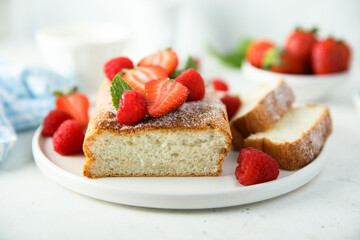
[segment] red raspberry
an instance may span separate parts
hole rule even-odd
[[[251,148],[246,148],[241,150],[237,161],[239,165],[236,169],[235,174],[236,178],[241,184],[246,186],[275,180],[279,174],[279,167],[275,159],[261,151]]]
[[[65,120],[67,121],[63,122],[54,134],[53,138],[53,142],[54,150],[58,153],[62,155],[69,155],[77,153],[81,153],[83,151],[82,149],[84,138],[83,128],[82,124],[75,120]]]
[[[116,120],[121,124],[131,125],[141,120],[146,116],[147,110],[147,102],[145,96],[139,92],[132,90],[128,90],[130,91],[124,91],[120,100],[119,104],[119,108],[117,113]]]
[[[241,106],[241,102],[239,98],[240,97],[234,96],[230,96],[232,95],[225,94],[221,99],[221,100],[226,106],[227,113],[228,115],[228,119],[231,120],[231,119],[237,112]]]
[[[119,73],[124,69],[133,69],[134,67],[133,63],[129,58],[125,57],[119,57],[111,59],[104,64],[103,70],[107,78],[111,81],[112,81],[115,75]]]
[[[43,127],[42,134],[46,136],[53,136],[53,135],[61,124],[65,121],[73,118],[72,117],[72,116],[65,111],[61,109],[55,109],[51,111],[50,111],[43,121]]]
[[[201,76],[195,69],[191,68],[190,68],[183,72],[182,72],[180,76],[175,79],[175,81],[180,83],[187,87],[189,91],[187,98],[188,101],[197,101],[203,99],[203,98],[205,94],[205,86],[204,81]]]
[[[226,82],[224,82],[226,81],[220,78],[215,78],[211,81],[213,82],[213,87],[214,85],[215,90],[220,91],[228,91],[228,86]]]

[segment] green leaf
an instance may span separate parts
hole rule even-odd
[[[110,90],[112,98],[113,106],[114,106],[117,111],[119,107],[119,103],[122,96],[123,92],[128,90],[132,90],[132,88],[117,74],[113,79],[112,83],[111,84]]]
[[[264,57],[262,63],[262,68],[267,69],[268,69],[272,66],[276,65],[280,65],[284,63],[283,62],[281,58],[281,53],[282,55],[283,50],[278,48],[271,48],[265,52]]]
[[[198,70],[198,66],[195,60],[192,56],[188,56],[188,57],[183,68],[181,69],[177,69],[172,73],[170,77],[171,79],[175,79],[176,77],[180,76],[182,72],[186,71],[187,69],[192,68],[196,70]]]
[[[252,41],[251,39],[244,39],[239,42],[238,47],[227,53],[221,53],[212,46],[209,46],[208,50],[210,54],[211,54],[225,65],[236,68],[241,68],[242,64],[242,63],[246,57],[246,52],[248,48]]]
[[[188,70],[186,69],[192,68],[196,70],[198,70],[198,66],[195,60],[192,56],[188,56],[187,60],[183,69],[183,71]]]

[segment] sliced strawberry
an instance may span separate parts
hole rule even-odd
[[[179,108],[186,100],[188,92],[187,87],[177,82],[170,80],[168,77],[167,79],[157,80],[152,80],[146,83],[145,86],[146,92],[146,96],[148,100],[148,112],[150,116],[155,117],[160,117]]]
[[[178,57],[176,52],[170,49],[168,49],[163,51],[157,52],[146,57],[140,60],[138,64],[140,66],[158,66],[163,67],[167,72],[169,76],[173,71],[174,71],[178,64]]]
[[[174,80],[180,83],[187,87],[190,93],[189,94],[187,98],[188,101],[197,101],[202,100],[205,94],[205,86],[204,81],[201,76],[195,69],[191,68],[190,68],[185,71],[178,77]]]
[[[125,57],[119,57],[111,59],[104,64],[103,69],[104,72],[107,78],[111,81],[112,81],[115,75],[119,73],[124,69],[133,69],[134,67],[133,63],[129,58]]]
[[[145,83],[151,80],[158,79],[164,79],[168,77],[166,70],[161,67],[157,66],[149,66],[147,67],[138,67],[133,70],[130,70],[125,73],[122,77],[125,81],[132,89],[137,91],[141,93],[145,96]]]
[[[69,93],[68,94],[64,94],[57,92],[56,95],[58,96],[56,100],[56,107],[65,111],[71,115],[74,119],[78,121],[82,124],[84,128],[87,126],[89,120],[88,113],[89,108],[90,104],[88,99],[85,95],[76,92],[76,88]]]

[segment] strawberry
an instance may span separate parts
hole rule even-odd
[[[179,108],[186,100],[188,94],[188,90],[186,86],[185,86],[180,83],[173,81],[168,78],[166,79],[152,80],[146,83],[145,86],[146,92],[146,96],[148,100],[148,112],[150,116],[155,117],[160,117]]]
[[[225,104],[227,113],[228,115],[228,119],[231,120],[232,118],[237,112],[241,106],[241,102],[238,96],[232,96],[228,94],[225,94],[222,98],[221,96],[221,101]]]
[[[45,136],[53,136],[53,135],[58,128],[63,122],[67,120],[72,119],[72,116],[68,113],[65,111],[61,109],[53,109],[55,110],[51,110],[44,119],[43,122],[43,127],[42,134]]]
[[[258,40],[253,42],[249,45],[249,46],[246,53],[247,60],[254,66],[258,68],[261,68],[263,58],[266,51],[274,46],[274,44],[268,40]]]
[[[276,48],[275,47],[267,50],[264,56],[262,67],[269,70],[273,72],[281,73],[294,74],[305,74],[306,72],[306,66],[304,62],[300,61],[288,52],[282,49]]]
[[[54,93],[57,97],[55,104],[56,104],[56,107],[65,111],[71,115],[74,119],[81,123],[83,127],[86,127],[88,123],[89,118],[88,116],[88,112],[90,104],[88,99],[86,95],[77,92],[77,88],[75,87],[70,92],[63,94],[65,93],[58,92],[58,91]]]
[[[309,31],[304,30],[300,28],[297,28],[296,30],[289,35],[286,41],[285,46],[285,50],[290,54],[295,57],[298,61],[302,61],[306,65],[307,71],[309,74],[311,71],[311,63],[310,65],[311,58],[311,54],[312,48],[316,42],[317,41],[316,36],[317,29],[315,28]]]
[[[245,148],[241,150],[237,160],[238,164],[239,164],[236,169],[235,172],[236,179],[243,185],[247,186],[250,185],[262,183],[274,180],[279,176],[279,167],[275,159],[261,151],[251,148]]]
[[[163,68],[167,71],[168,75],[168,76],[174,71],[178,64],[178,57],[176,52],[170,49],[166,49],[166,50],[161,51],[150,55],[140,60],[138,64],[140,66],[159,66]]]
[[[312,64],[312,69],[315,74],[326,74],[339,72],[347,70],[349,67],[351,51],[348,45],[343,41],[337,41],[330,37],[322,41],[317,42],[313,47],[311,56]]]
[[[124,69],[133,69],[134,67],[133,63],[129,58],[125,57],[119,57],[111,59],[104,64],[103,69],[104,72],[107,78],[111,81],[112,81],[115,75],[119,73]]]
[[[195,69],[191,68],[188,69],[179,75],[180,76],[175,79],[175,81],[180,83],[187,87],[189,91],[189,93],[187,97],[187,100],[192,101],[197,101],[203,99],[203,98],[205,94],[205,86],[204,81],[201,76]]]
[[[131,125],[141,120],[146,116],[147,110],[147,102],[145,96],[139,92],[132,90],[128,90],[123,92],[122,96],[119,102],[119,106],[116,118],[117,122],[121,124]]]
[[[229,88],[225,80],[224,80],[220,78],[216,78],[212,79],[212,82],[215,90],[220,91],[228,91]]]
[[[145,83],[151,80],[158,79],[164,79],[168,77],[168,74],[166,70],[161,67],[157,66],[148,66],[146,67],[137,67],[133,70],[125,71],[125,73],[122,77],[125,81],[132,89],[137,91],[145,95]]]
[[[83,147],[82,149],[84,138],[83,128],[82,124],[75,120],[66,120],[66,121],[62,123],[54,134],[53,139],[53,144],[54,150],[58,153],[62,155],[69,155],[83,152]]]

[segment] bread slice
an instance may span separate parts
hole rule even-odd
[[[231,123],[231,131],[233,138],[233,145],[235,150],[241,149],[244,145],[244,139],[253,133],[264,131],[267,129],[282,117],[285,112],[286,112],[291,108],[295,98],[293,91],[282,79],[262,86],[249,94],[243,99],[243,105],[240,110],[232,120]]]
[[[262,151],[268,154],[277,160],[280,168],[287,170],[293,170],[306,165],[316,158],[319,154],[325,143],[332,131],[332,122],[328,107],[326,107],[315,105],[308,105],[310,106],[297,107],[289,111],[276,123],[266,131],[250,135],[249,137],[245,139],[245,147],[251,147]]]
[[[84,142],[84,152],[86,156],[86,161],[83,172],[84,176],[92,178],[123,176],[215,176],[221,174],[224,159],[231,147],[231,136],[225,107],[215,95],[215,91],[208,91],[203,100],[199,101],[186,102],[177,110],[162,117],[149,119],[130,126],[122,125],[116,121],[116,111],[111,102],[110,89],[110,81],[106,80],[101,84],[98,94],[97,102],[89,123]]]

